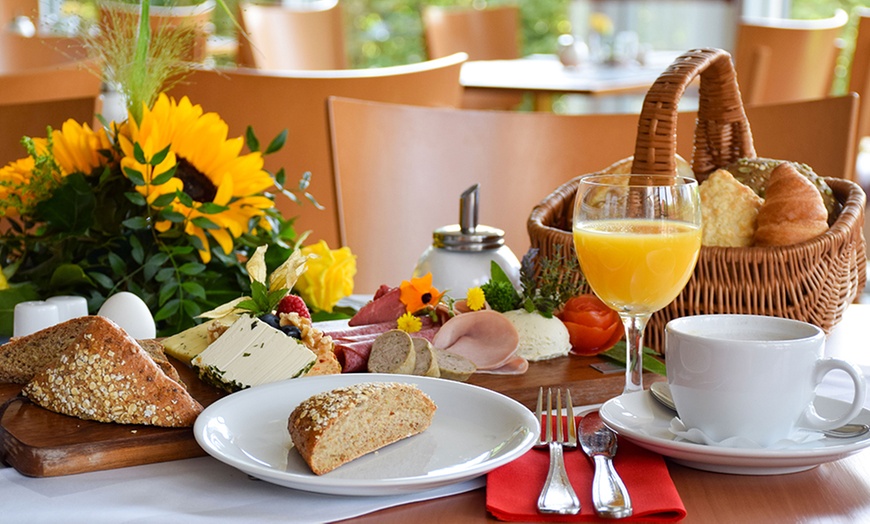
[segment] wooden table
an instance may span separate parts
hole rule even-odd
[[[460,82],[466,89],[529,92],[535,96],[535,105],[537,110],[551,110],[552,95],[571,93],[598,96],[645,92],[679,53],[669,51],[652,53],[646,64],[612,65],[588,62],[577,67],[564,67],[555,55],[532,55],[521,59],[470,61],[462,65]]]
[[[799,473],[771,476],[749,476],[720,474],[691,469],[668,461],[669,471],[687,510],[686,523],[799,522],[870,522],[870,453],[865,450],[850,457]],[[600,403],[620,393],[624,382],[624,374],[603,375],[588,366],[598,359],[572,357],[533,364],[524,376],[476,375],[472,382],[501,392],[533,408],[539,386],[555,385],[568,386],[577,405]],[[481,489],[459,495],[380,511],[347,522],[381,524],[415,522],[434,523],[499,522],[485,511],[485,492]],[[828,354],[860,363],[867,377],[870,366],[870,304],[851,305],[842,324],[836,327],[828,342]],[[647,387],[652,380],[663,380],[664,377],[645,375],[644,382]]]

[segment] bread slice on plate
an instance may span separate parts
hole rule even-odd
[[[421,433],[430,426],[436,407],[434,402],[415,385],[385,382],[381,383],[361,383],[317,394],[300,403],[292,412],[288,421],[288,430],[295,447],[314,473],[320,476],[344,464],[399,440]]]
[[[202,407],[179,383],[167,376],[139,344],[110,320],[95,315],[86,330],[69,340],[58,357],[35,375],[21,391],[36,404],[55,412],[83,419],[126,424],[143,424],[170,427],[192,426]]]

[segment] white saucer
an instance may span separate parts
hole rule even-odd
[[[668,429],[674,414],[656,402],[647,390],[619,396],[604,403],[599,412],[604,422],[621,436],[644,448],[671,458],[674,462],[697,469],[723,473],[751,475],[773,475],[797,472],[810,469],[824,463],[838,460],[870,446],[870,434],[846,439],[825,437],[819,440],[777,450],[734,448],[713,446],[678,440]],[[844,412],[848,407],[847,403],[826,397],[816,396],[815,405],[820,414],[829,416]],[[864,408],[854,422],[870,424],[870,411]]]

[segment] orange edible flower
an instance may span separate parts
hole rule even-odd
[[[400,301],[405,304],[407,313],[415,313],[427,307],[433,307],[439,303],[443,294],[437,289],[432,286],[432,276],[430,272],[425,275],[417,278],[413,278],[409,281],[403,281],[400,286]]]

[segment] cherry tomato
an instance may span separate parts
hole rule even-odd
[[[571,298],[566,303],[560,313],[556,315],[564,324],[569,332],[573,352],[580,355],[589,356],[595,355],[611,348],[621,339],[624,333],[623,325],[619,316],[615,311],[611,309],[593,294],[587,294]]]

